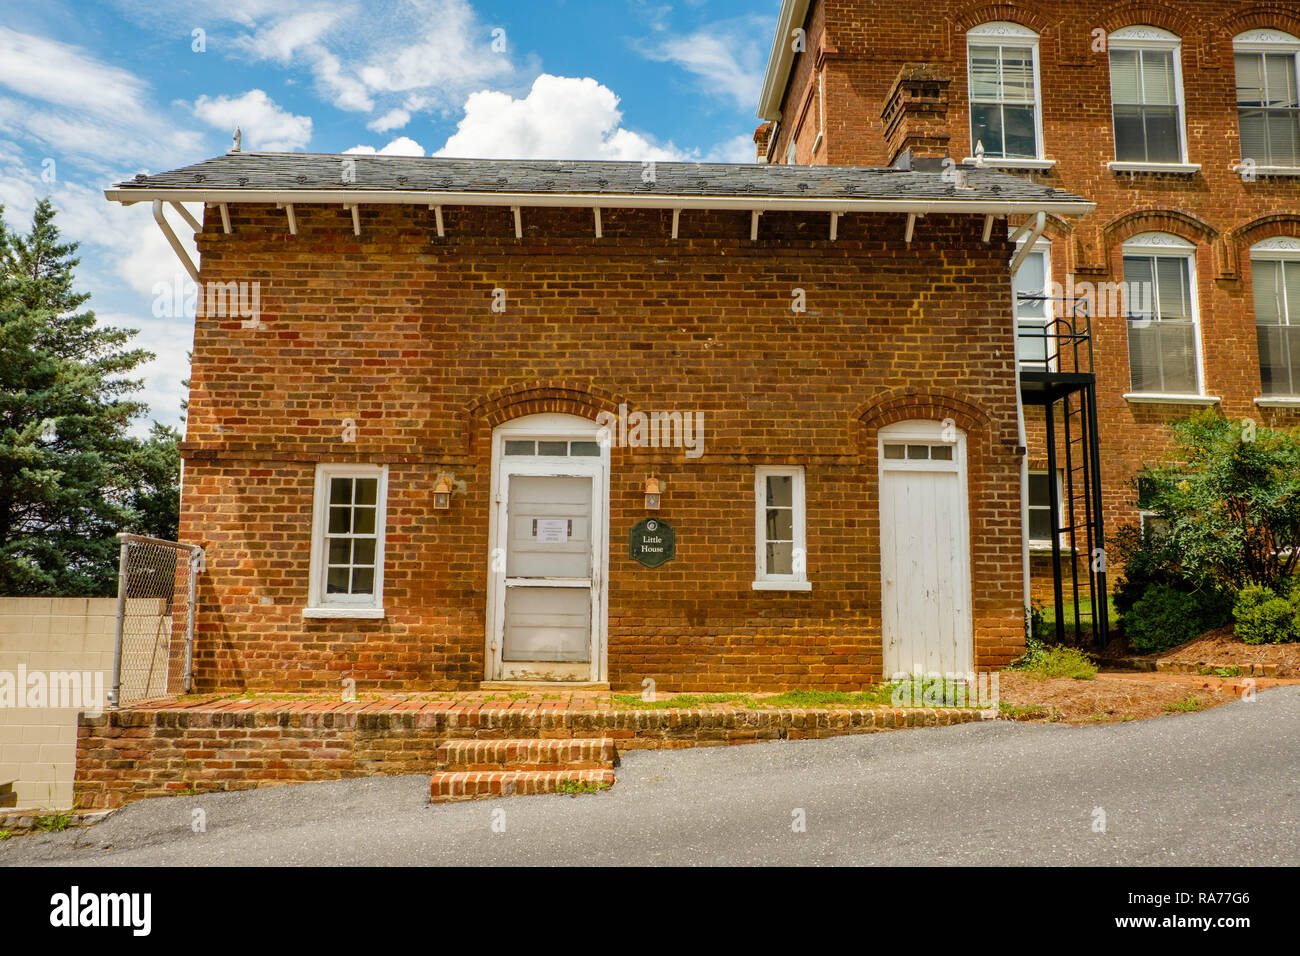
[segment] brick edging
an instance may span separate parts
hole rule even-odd
[[[697,709],[566,711],[479,708],[424,710],[292,709],[288,707],[242,710],[197,707],[122,710],[79,719],[75,791],[83,808],[115,807],[145,797],[246,789],[287,783],[333,780],[372,775],[435,773],[439,746],[450,740],[611,738],[619,750],[712,746],[787,739],[808,739],[910,728],[946,726],[984,719],[979,710],[947,708],[724,710]]]

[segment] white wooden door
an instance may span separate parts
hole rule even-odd
[[[607,667],[604,570],[607,547],[608,453],[595,438],[595,424],[563,415],[537,415],[501,426],[494,435],[494,505],[490,526],[492,553],[488,584],[486,679],[493,680],[579,682],[604,681]]]
[[[969,674],[973,668],[969,523],[966,486],[964,436],[954,428],[945,429],[940,423],[910,422],[887,427],[880,432],[880,496],[883,669],[887,678],[900,674]]]

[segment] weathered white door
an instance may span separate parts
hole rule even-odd
[[[606,549],[607,454],[598,441],[581,430],[566,438],[562,429],[595,425],[566,416],[539,415],[504,426],[494,441],[494,505],[491,534],[494,543],[489,583],[487,679],[568,682],[604,681],[605,587],[602,579]]]
[[[958,429],[935,422],[904,422],[880,430],[880,499],[883,667],[886,678],[901,674],[969,674],[973,668],[973,638],[968,507],[965,468],[965,437]]]

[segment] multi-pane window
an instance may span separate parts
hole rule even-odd
[[[1036,73],[1036,39],[1032,33],[1012,25],[988,24],[968,34],[968,63],[971,112],[971,144],[973,150],[982,144],[985,157],[1011,159],[1032,159],[1040,156],[1038,87]],[[1003,41],[996,34],[1010,31],[1018,35]]]
[[[1014,277],[1015,304],[1014,308],[1017,325],[1017,355],[1021,364],[1047,370],[1049,357],[1055,350],[1049,348],[1047,327],[1052,314],[1048,285],[1050,277],[1049,247],[1045,242],[1038,245],[1025,256]]]
[[[1300,396],[1300,257],[1271,259],[1252,256],[1251,266],[1262,390],[1264,396]]]
[[[599,441],[581,440],[568,441],[564,440],[505,440],[504,445],[504,454],[508,456],[532,456],[536,455],[555,457],[599,457],[601,453],[601,446]]]
[[[1053,535],[1051,513],[1052,477],[1046,472],[1030,473],[1029,480],[1029,535],[1031,547],[1050,547]],[[1059,471],[1056,480],[1059,504],[1060,500],[1060,477]]]
[[[1300,41],[1296,41],[1295,48],[1274,52],[1255,49],[1255,45],[1237,46],[1235,57],[1237,101],[1242,158],[1266,167],[1300,167],[1300,93],[1297,88],[1297,63]]]
[[[382,608],[382,576],[386,486],[386,470],[379,466],[353,465],[322,465],[318,467],[313,534],[312,569],[308,611],[329,609],[374,610]]]
[[[1175,245],[1153,248],[1137,243],[1125,246],[1123,261],[1128,319],[1128,341],[1132,390],[1137,393],[1195,395],[1200,393],[1197,315],[1193,282],[1194,250],[1182,248],[1191,245],[1169,237]]]
[[[804,537],[804,479],[802,467],[762,467],[756,470],[755,482],[756,532],[756,586],[806,587]]]
[[[1112,107],[1117,161],[1126,162],[1178,164],[1185,161],[1180,81],[1179,53],[1176,38],[1144,45],[1126,42],[1112,35],[1109,57]]]

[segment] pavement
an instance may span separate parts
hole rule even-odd
[[[0,843],[0,865],[479,865],[934,865],[1300,865],[1300,687],[1285,685],[1207,711],[1093,727],[996,721],[820,740],[625,753],[613,790],[576,796],[533,796],[430,806],[427,775],[364,779],[140,801],[93,826],[52,834],[24,835]]]

